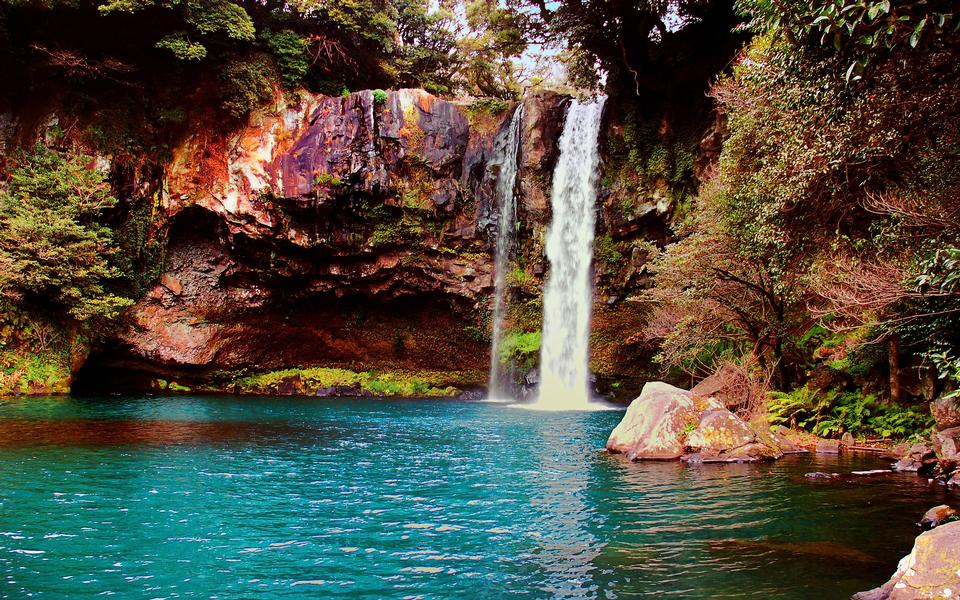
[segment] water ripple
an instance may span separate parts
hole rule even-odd
[[[44,399],[0,402],[0,557],[5,597],[232,597],[615,598],[781,598],[838,597],[882,583],[911,542],[918,512],[944,499],[916,478],[894,477],[862,483],[812,484],[801,476],[805,471],[861,469],[866,459],[790,459],[771,465],[705,465],[692,468],[673,463],[633,464],[598,451],[621,414],[614,412],[532,412],[489,403],[205,398]],[[882,539],[874,534],[878,522],[885,528]]]

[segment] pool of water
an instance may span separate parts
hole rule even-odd
[[[842,598],[885,581],[912,544],[919,515],[931,506],[948,500],[943,489],[906,474],[837,482],[812,482],[802,476],[813,470],[847,471],[884,465],[873,458],[795,458],[764,465],[709,465],[688,468],[674,463],[631,464],[600,451],[621,412],[541,413],[492,404],[454,401],[314,400],[271,398],[114,397],[5,400],[0,402],[0,589],[2,597],[240,598],[263,597],[436,598]]]

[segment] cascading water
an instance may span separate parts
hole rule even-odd
[[[516,235],[516,202],[514,192],[518,167],[518,160],[524,106],[520,104],[515,111],[508,129],[495,141],[493,163],[499,165],[496,189],[499,211],[495,255],[495,291],[493,315],[489,394],[491,398],[502,399],[509,397],[511,390],[505,381],[499,355],[507,302],[507,274],[509,270],[510,258]]]
[[[599,159],[598,140],[605,96],[585,103],[574,100],[570,106],[559,142],[560,153],[554,174],[551,198],[552,220],[547,236],[546,252],[551,266],[544,296],[544,317],[541,348],[539,392],[535,407],[545,409],[581,409],[590,407],[588,358],[592,293],[590,270],[593,253],[596,193]]]

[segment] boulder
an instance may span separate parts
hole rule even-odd
[[[933,433],[933,442],[934,450],[943,470],[949,472],[956,468],[960,462],[960,426]]]
[[[840,450],[840,440],[828,440],[824,439],[817,442],[815,450],[817,454],[839,454]]]
[[[932,508],[925,513],[918,524],[922,529],[927,530],[932,529],[943,524],[952,517],[958,515],[957,511],[947,505],[943,504]]]
[[[683,390],[662,382],[650,382],[645,384],[639,397],[632,402],[623,418],[608,439],[606,447],[609,452],[625,454],[629,460],[672,460],[680,458],[684,451],[684,438],[688,427],[695,427],[699,420],[690,392]]]
[[[845,432],[841,437],[840,442],[842,446],[846,447],[850,447],[856,445],[856,441],[853,435],[849,432]]]
[[[910,448],[909,452],[898,461],[893,467],[894,470],[905,472],[924,472],[933,468],[936,464],[936,456],[933,450],[923,444],[916,444]]]
[[[283,378],[277,386],[276,394],[280,396],[292,396],[300,393],[301,378],[300,375],[294,375],[292,376]]]
[[[785,434],[789,434],[789,430],[781,426],[776,428],[776,430],[772,430],[765,417],[756,417],[749,424],[756,436],[757,442],[761,443],[773,449],[780,454],[806,454],[808,450],[797,445],[788,439]]]
[[[853,595],[853,600],[906,600],[948,598],[956,597],[960,592],[960,554],[957,550],[960,546],[960,522],[954,522],[940,526],[917,537],[912,552],[901,560],[892,578],[879,588]]]
[[[607,451],[624,454],[631,460],[671,460],[679,458],[688,463],[733,462],[748,462],[778,458],[782,455],[781,444],[790,444],[769,432],[769,426],[754,425],[746,423],[724,407],[722,402],[712,397],[695,397],[692,393],[661,382],[650,382],[645,385],[640,395],[629,407],[621,422],[613,432],[607,443]],[[766,430],[766,435],[758,435],[757,429]]]
[[[712,408],[702,413],[697,427],[688,435],[685,444],[687,450],[699,454],[701,463],[719,460],[726,462],[760,460],[780,457],[776,449],[757,442],[757,436],[749,425],[724,408]]]
[[[935,431],[941,431],[957,427],[960,427],[960,403],[958,403],[959,398],[951,398],[941,397],[931,402],[930,406],[932,414],[935,420]]]
[[[755,440],[755,435],[748,426],[729,411],[722,409],[711,409],[702,413],[698,426],[688,435],[686,443],[688,448],[704,452],[718,452],[725,449],[736,448],[751,443]]]

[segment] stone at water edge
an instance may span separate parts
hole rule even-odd
[[[847,447],[853,447],[856,443],[854,436],[849,432],[845,432],[841,437],[840,442],[841,445]]]
[[[815,450],[817,454],[839,454],[840,450],[840,440],[820,440],[817,444]]]
[[[633,402],[607,442],[608,452],[625,454],[629,460],[672,460],[680,458],[688,463],[731,462],[749,462],[779,458],[782,454],[779,436],[769,434],[762,436],[757,431],[758,425],[748,424],[726,409],[720,401],[711,397],[694,397],[692,393],[661,382],[650,382],[645,385],[639,397]],[[784,440],[782,445],[790,445]]]
[[[714,399],[710,398],[714,405],[703,412],[696,428],[688,436],[685,443],[686,450],[698,453],[700,462],[709,462],[719,460],[726,462],[764,460],[779,458],[781,454],[776,448],[757,442],[757,435],[749,425],[737,417]]]
[[[916,444],[910,448],[908,453],[903,457],[893,466],[894,470],[904,472],[919,472],[931,469],[935,466],[936,462],[935,452],[927,446],[923,444]]]
[[[757,442],[768,446],[781,454],[808,454],[808,450],[797,445],[785,436],[790,435],[790,430],[781,426],[777,427],[775,431],[771,429],[770,425],[765,416],[758,416],[750,421],[749,425],[757,437]]]
[[[933,433],[933,442],[934,450],[944,472],[950,472],[958,466],[960,466],[960,426]]]
[[[953,598],[960,596],[960,528],[960,522],[951,522],[917,536],[912,552],[901,560],[892,578],[882,586],[866,592],[861,592],[853,596],[853,600],[907,600]]]
[[[922,529],[927,530],[932,529],[943,524],[950,518],[958,515],[958,512],[949,506],[944,504],[932,508],[925,513],[918,524]],[[960,548],[957,548],[958,552],[960,552]]]
[[[690,392],[661,382],[648,382],[643,388],[639,397],[632,402],[621,421],[611,434],[606,445],[608,452],[625,454],[629,460],[674,460],[680,458],[684,451],[685,428],[696,425],[698,417]]]

